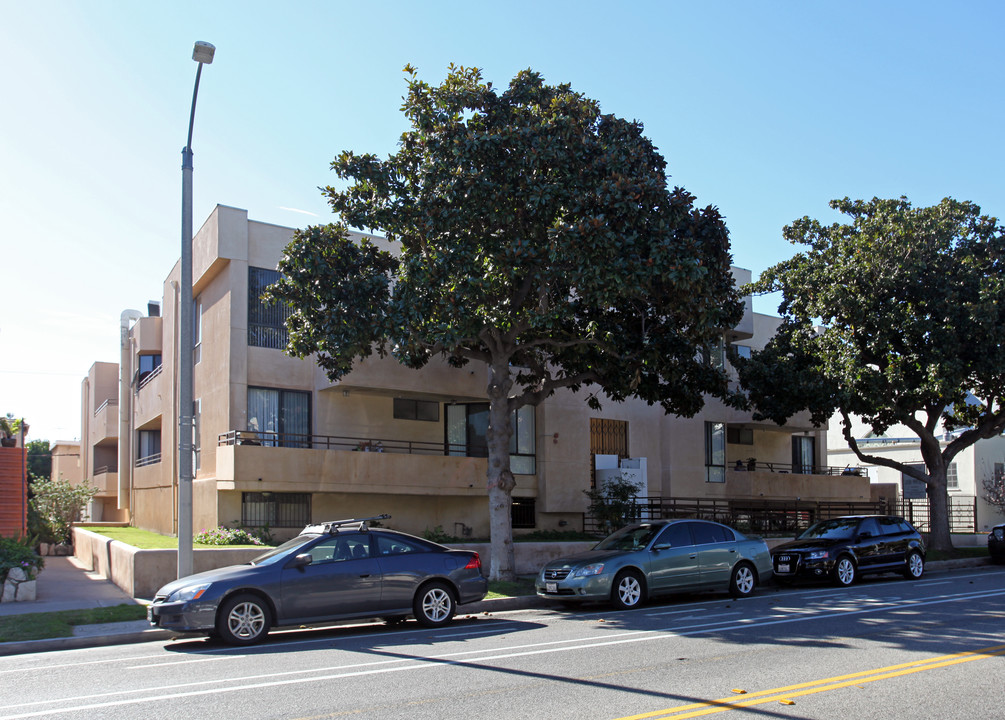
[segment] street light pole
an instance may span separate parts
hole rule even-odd
[[[193,510],[192,497],[194,440],[193,431],[194,402],[193,387],[194,333],[192,271],[193,195],[192,188],[193,170],[192,135],[199,84],[203,65],[212,63],[216,47],[206,42],[195,42],[193,58],[198,64],[193,93],[186,146],[182,149],[183,163],[180,305],[178,361],[179,365],[178,518],[178,578],[193,574]]]

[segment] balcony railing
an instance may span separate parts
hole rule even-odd
[[[296,448],[431,455],[476,455],[466,445],[441,442],[418,441],[365,437],[334,436],[322,435],[233,430],[218,436],[218,446],[247,445],[256,445],[274,447]]]
[[[110,473],[117,473],[117,465],[106,465],[104,466],[96,467],[94,471],[94,475],[100,475]]]
[[[142,375],[139,380],[138,386],[136,392],[143,388],[162,373],[163,369],[163,363],[151,371]]]
[[[104,401],[101,405],[96,408],[94,412],[94,416],[96,416],[109,407],[116,406],[119,404],[117,398],[111,398]]]
[[[161,462],[161,453],[157,453],[148,456],[137,459],[136,463],[136,467],[145,467],[151,465],[156,464]]]
[[[794,465],[787,463],[757,461],[751,458],[746,460],[734,461],[733,464],[727,465],[726,469],[740,472],[745,471],[764,471],[784,474],[788,473],[797,474],[822,475],[865,476],[864,469],[845,466],[820,466]]]

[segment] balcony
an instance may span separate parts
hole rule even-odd
[[[219,490],[287,492],[335,492],[407,495],[486,496],[487,458],[448,455],[449,450],[460,451],[443,443],[306,435],[289,435],[232,431],[219,436],[216,460],[216,481]],[[521,475],[521,487],[537,489],[536,477]]]
[[[95,409],[92,422],[89,429],[89,437],[92,444],[98,444],[105,440],[118,438],[118,401],[115,397],[105,401]]]
[[[118,479],[117,468],[112,466],[102,466],[95,469],[91,484],[97,491],[95,497],[102,498],[113,497],[117,497],[118,493]]]

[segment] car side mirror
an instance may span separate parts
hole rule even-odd
[[[295,556],[291,562],[290,566],[294,568],[300,568],[312,564],[313,559],[310,553],[303,553]]]

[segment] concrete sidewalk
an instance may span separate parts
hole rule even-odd
[[[49,557],[37,580],[37,598],[36,602],[0,603],[0,617],[32,613],[113,606],[125,603],[146,604],[131,597],[111,582],[85,569],[75,558]],[[29,641],[0,643],[0,656],[161,640],[177,637],[174,633],[152,627],[144,620],[138,621],[75,626],[73,637]],[[458,616],[536,607],[548,607],[548,600],[532,595],[488,600],[459,607]],[[989,558],[972,558],[933,562],[926,564],[926,572],[950,570],[990,565]]]

